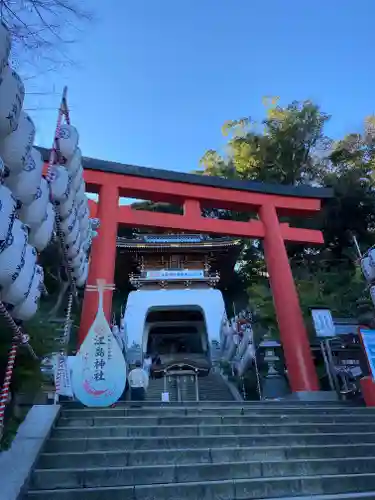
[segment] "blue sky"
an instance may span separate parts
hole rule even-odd
[[[300,2],[296,0],[110,0],[90,2],[86,0],[96,17],[94,22],[85,26],[80,40],[70,52],[79,65],[40,78],[34,84],[47,91],[54,86],[57,93],[68,83],[72,122],[79,128],[83,153],[88,156],[134,164],[186,171],[196,169],[200,158],[208,148],[222,148],[221,126],[227,120],[249,115],[260,120],[263,115],[262,95],[279,96],[283,105],[294,99],[312,99],[321,105],[323,110],[334,115],[326,131],[334,137],[359,129],[365,116],[374,112],[375,67],[374,62],[375,34],[375,0],[321,0]],[[52,139],[56,113],[49,109],[58,105],[58,95],[39,96],[36,103],[43,109],[31,112],[37,124],[39,143],[49,147]],[[28,106],[35,106],[35,96],[28,96]]]

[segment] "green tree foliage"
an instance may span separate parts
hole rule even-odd
[[[375,118],[366,118],[363,132],[349,135],[336,143],[325,135],[324,128],[330,117],[311,101],[294,102],[284,107],[278,105],[278,98],[266,101],[266,117],[259,124],[248,117],[225,123],[222,132],[229,138],[224,155],[212,149],[207,151],[201,160],[202,174],[256,181],[296,185],[305,184],[334,188],[334,197],[325,203],[319,216],[308,220],[293,218],[290,222],[297,227],[322,228],[326,243],[319,249],[294,244],[287,247],[303,310],[308,319],[310,306],[323,305],[330,307],[335,315],[365,318],[372,316],[372,309],[364,291],[365,284],[356,264],[356,255],[351,236],[355,234],[365,249],[374,244],[375,191],[373,170],[375,161]],[[250,301],[263,325],[272,330],[277,331],[273,304],[260,242],[246,242],[244,246],[238,271],[242,276],[248,290]],[[229,214],[236,220],[239,215]]]

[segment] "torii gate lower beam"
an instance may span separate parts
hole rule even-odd
[[[304,322],[285,246],[285,241],[318,244],[323,243],[323,237],[320,231],[295,228],[279,222],[279,215],[296,215],[316,213],[320,210],[321,198],[331,197],[330,190],[302,187],[298,188],[257,183],[241,183],[186,174],[113,164],[96,160],[84,159],[85,178],[89,191],[99,193],[97,215],[101,221],[98,237],[93,242],[88,284],[94,284],[99,277],[112,284],[114,277],[117,228],[118,224],[134,227],[147,227],[239,236],[249,238],[261,238],[264,242],[265,256],[290,383],[293,392],[320,390]],[[127,206],[119,206],[118,201],[119,196],[173,203],[178,203],[184,207],[184,215],[177,215],[135,210]],[[257,210],[259,219],[241,222],[203,218],[200,210],[208,206],[243,211]],[[97,309],[95,294],[86,293],[81,318],[80,339],[81,343],[94,319]],[[106,315],[110,320],[112,292],[107,291],[104,304]]]

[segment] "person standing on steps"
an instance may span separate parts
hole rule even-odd
[[[131,401],[140,402],[145,400],[146,393],[149,383],[149,377],[146,371],[142,367],[141,361],[136,361],[134,369],[130,371],[128,378],[130,389],[130,397]]]

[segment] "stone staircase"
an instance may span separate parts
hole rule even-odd
[[[219,373],[212,372],[206,376],[198,377],[199,401],[232,401],[234,398],[228,386],[224,381]],[[178,402],[178,389],[177,385],[179,384],[180,398],[180,402],[196,402],[196,389],[194,376],[184,375],[179,377],[179,383],[174,376],[167,376],[167,389],[169,396],[171,402]],[[147,396],[147,401],[154,401],[161,402],[161,395],[164,390],[164,378],[160,378],[150,380]]]
[[[87,409],[78,407],[77,403],[65,405],[30,479],[29,490],[25,495],[25,500],[240,500],[272,498],[309,498],[319,500],[375,498],[375,410],[335,403],[283,402],[214,402],[178,404],[146,403],[144,408],[130,408],[125,404],[106,409]]]

